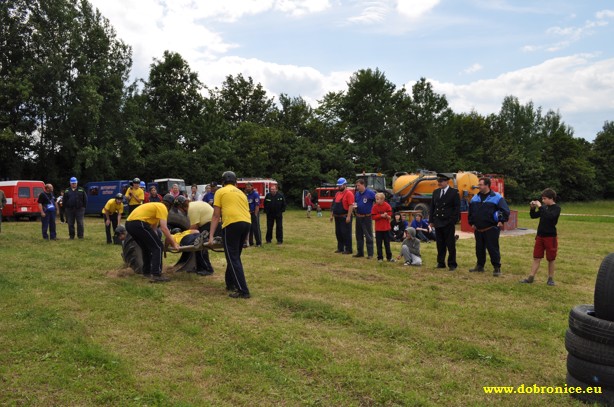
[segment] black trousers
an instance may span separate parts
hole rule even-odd
[[[437,260],[438,265],[445,265],[446,251],[448,252],[448,267],[457,267],[456,256],[456,250],[455,227],[454,223],[443,227],[436,227]]]
[[[388,260],[392,259],[392,254],[390,244],[391,236],[389,231],[376,231],[377,258],[379,260],[383,260],[382,243],[383,243],[385,249],[386,255],[386,259]]]
[[[208,271],[212,272],[214,271],[209,258],[208,250],[205,249],[200,251],[194,252],[194,254],[197,266],[197,271]],[[186,246],[193,245],[196,239],[200,234],[196,233],[192,233],[182,238],[180,244],[182,246]]]
[[[236,222],[227,226],[222,229],[222,235],[227,265],[225,276],[225,280],[227,288],[235,289],[245,294],[249,294],[249,290],[247,285],[241,260],[241,255],[244,243],[248,235],[250,228],[250,224],[246,222]]]
[[[249,236],[249,242],[250,246],[254,244],[254,239],[257,246],[262,244],[261,236],[260,221],[260,212],[257,216],[255,213],[251,213],[251,226]]]
[[[267,216],[267,223],[266,242],[270,243],[272,241],[273,227],[275,223],[275,236],[278,243],[283,243],[283,213],[275,214],[271,214],[267,213],[266,218]]]
[[[77,235],[80,239],[84,237],[84,220],[85,208],[79,208],[77,209],[73,208],[65,208],[66,219],[68,226],[70,239],[74,239],[75,235],[75,220],[77,224]]]
[[[366,241],[367,256],[373,257],[373,224],[371,216],[364,216],[366,217],[357,216],[356,219],[355,233],[357,245],[357,255],[364,255],[364,242]]]
[[[476,249],[477,265],[484,267],[486,260],[486,249],[490,257],[491,264],[495,267],[501,267],[500,259],[501,261],[499,243],[500,229],[497,227],[493,227],[483,232],[474,231],[474,235],[476,243]]]
[[[121,244],[121,242],[114,236],[114,232],[118,225],[118,221],[119,215],[120,214],[117,213],[109,215],[110,224],[106,226],[106,218],[103,217],[103,221],[105,222],[106,240],[108,244],[114,243],[115,244]],[[113,235],[113,239],[112,241],[112,237]]]
[[[335,216],[334,218],[335,222],[335,231],[337,242],[337,250],[343,252],[352,253],[352,222],[346,223],[346,215],[340,216]]]
[[[147,275],[151,274],[156,276],[160,276],[162,271],[162,257],[163,247],[161,239],[148,223],[134,220],[126,222],[125,226],[128,232],[139,246],[141,248],[143,259],[143,274]]]

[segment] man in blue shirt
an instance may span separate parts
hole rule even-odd
[[[256,243],[256,247],[261,247],[261,232],[259,222],[260,196],[259,192],[253,188],[252,182],[247,182],[245,188],[245,192],[247,197],[251,219],[251,227],[248,240],[250,246],[254,246],[254,238]]]
[[[210,191],[205,194],[201,200],[207,203],[209,203],[212,207],[213,205],[215,193],[217,189],[217,184],[214,180],[210,185]]]
[[[364,242],[366,239],[367,254],[367,258],[370,259],[373,257],[373,230],[371,214],[373,204],[375,201],[375,192],[372,190],[367,188],[364,180],[359,178],[356,182],[356,187],[354,208],[356,213],[356,229],[357,253],[352,257],[364,257]]]

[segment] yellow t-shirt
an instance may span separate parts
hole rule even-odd
[[[133,221],[137,220],[149,223],[154,228],[158,226],[159,221],[163,219],[166,220],[168,219],[168,211],[166,207],[163,203],[155,202],[151,203],[146,203],[139,206],[131,212],[126,221]]]
[[[182,238],[186,236],[191,234],[195,230],[187,230],[182,232],[176,233],[172,235],[177,244],[180,245]]]
[[[190,202],[188,210],[188,216],[190,221],[190,225],[198,224],[199,227],[211,221],[213,214],[214,210],[212,206],[207,203],[203,201],[194,201]]]
[[[144,191],[140,188],[135,189],[129,188],[126,192],[126,196],[129,197],[128,205],[139,205],[144,199]]]
[[[118,213],[123,213],[124,207],[122,201],[118,205],[115,198],[113,198],[108,200],[104,207],[102,211],[103,215],[105,213],[105,209],[107,214],[112,215]]]
[[[248,204],[246,196],[242,191],[231,184],[228,184],[215,192],[214,205],[221,209],[222,223],[222,227],[224,228],[233,223],[240,222],[246,222],[251,224],[251,218]]]

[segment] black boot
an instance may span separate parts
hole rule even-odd
[[[474,268],[469,269],[469,272],[485,272],[484,267],[477,264],[476,265]]]
[[[501,271],[500,267],[495,267],[493,273],[493,277],[499,277],[501,275]]]

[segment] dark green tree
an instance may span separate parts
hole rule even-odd
[[[597,135],[592,146],[592,151],[591,160],[595,168],[596,176],[598,183],[597,190],[601,192],[603,198],[610,199],[614,198],[614,163],[613,159],[614,155],[614,121],[606,121],[603,126],[602,130]]]

